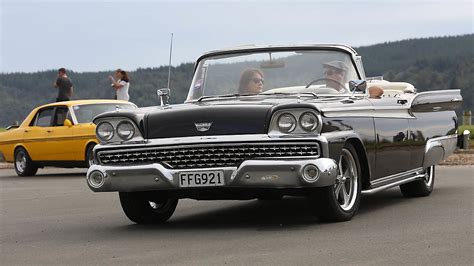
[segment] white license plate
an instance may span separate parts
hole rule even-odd
[[[194,171],[192,172],[179,172],[179,183],[180,187],[199,187],[220,186],[224,186],[224,171]]]

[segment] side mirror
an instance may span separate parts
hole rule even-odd
[[[73,125],[71,121],[69,119],[65,119],[63,125],[69,127],[71,127]]]
[[[352,80],[350,81],[349,82],[349,87],[351,92],[355,93],[356,91],[365,93],[365,92],[367,88],[367,84],[365,80]]]
[[[162,107],[167,106],[169,105],[170,91],[170,89],[168,88],[162,88],[164,89],[159,89],[157,90],[157,94],[160,98],[161,104],[160,104]]]

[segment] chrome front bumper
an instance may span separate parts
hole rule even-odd
[[[174,189],[180,189],[178,176],[180,172],[198,171],[221,170],[224,172],[225,184],[223,187],[232,188],[302,188],[327,186],[335,184],[338,173],[338,165],[333,159],[327,158],[315,158],[317,159],[267,160],[249,160],[245,161],[238,167],[232,167],[197,169],[182,169],[178,170],[168,169],[159,163],[131,166],[112,166],[94,165],[90,167],[87,173],[87,182],[90,189],[95,192],[103,192],[116,191],[123,192],[146,191]],[[308,181],[304,178],[303,169],[309,165],[315,166],[318,170],[318,176],[314,180]],[[97,176],[102,176],[101,182],[98,182]]]

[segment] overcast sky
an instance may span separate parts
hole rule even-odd
[[[319,1],[203,1],[197,0],[179,1],[48,1],[0,0],[0,47],[1,51],[0,72],[31,72],[65,67],[80,72],[107,70],[119,68],[131,70],[141,67],[156,67],[168,64],[170,34],[174,32],[174,40],[172,64],[176,66],[183,62],[192,62],[205,51],[245,44],[339,43],[360,46],[412,38],[467,34],[473,33],[473,0],[413,0]]]

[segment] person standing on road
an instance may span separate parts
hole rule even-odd
[[[71,99],[73,92],[73,86],[72,82],[66,74],[66,69],[61,67],[58,71],[58,75],[56,80],[53,86],[58,89],[58,95],[56,99],[56,102],[64,101],[68,101]]]
[[[130,84],[129,79],[127,72],[120,69],[115,70],[115,77],[117,80],[113,79],[115,78],[111,76],[109,76],[110,81],[112,82],[111,86],[115,89],[115,99],[128,101],[129,99],[129,92],[128,94]]]

